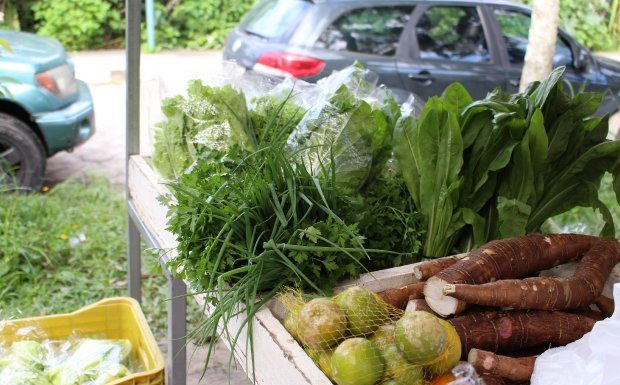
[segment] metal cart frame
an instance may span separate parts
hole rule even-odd
[[[126,0],[126,154],[126,179],[128,175],[128,164],[130,156],[140,154],[140,63],[142,0]],[[168,295],[170,299],[167,306],[168,330],[168,360],[166,370],[166,385],[186,385],[186,288],[184,283],[174,278],[167,269],[166,265],[168,258],[165,253],[161,252],[159,259],[168,282]],[[128,190],[126,196],[127,224],[127,234],[128,292],[131,297],[141,302],[141,240],[143,239],[148,246],[154,248],[161,248],[156,239],[150,232],[138,214]]]

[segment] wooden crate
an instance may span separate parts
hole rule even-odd
[[[254,352],[255,371],[245,351],[246,343],[244,332],[233,353],[236,359],[250,378],[254,376],[257,384],[262,385],[328,385],[332,384],[282,325],[282,320],[285,314],[283,306],[276,301],[271,301],[268,305],[259,311],[253,319]],[[162,247],[170,251],[172,257],[177,244],[172,234],[165,230],[167,208],[159,202],[158,197],[169,192],[151,166],[148,158],[133,155],[129,162],[129,193],[141,218]],[[418,281],[413,274],[412,264],[362,275],[359,279],[343,283],[336,291],[356,284],[375,291],[398,287]],[[569,276],[574,271],[575,263],[544,271],[544,275]],[[608,280],[604,293],[611,297],[613,283],[620,282],[620,265],[618,265]],[[227,325],[230,333],[236,333],[242,319],[238,319]],[[196,294],[195,299],[204,306],[204,297]],[[230,348],[225,337],[222,341]],[[207,316],[211,308],[207,306]]]

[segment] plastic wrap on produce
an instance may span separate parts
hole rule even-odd
[[[60,340],[49,338],[39,327],[34,326],[24,327],[11,331],[12,341],[0,340],[0,385],[104,385],[132,374],[141,370],[132,352],[132,345],[129,340],[121,339],[103,339],[81,338],[77,332],[65,339]],[[8,327],[9,323],[0,322],[0,328]]]
[[[334,173],[340,183],[354,190],[358,189],[381,170],[391,155],[391,143],[394,128],[402,110],[387,87],[378,84],[378,75],[356,64],[336,72],[314,84],[290,77],[280,79],[253,72],[235,74],[213,86],[198,80],[190,80],[186,96],[180,95],[164,99],[162,109],[164,116],[155,133],[153,159],[154,167],[167,179],[176,179],[188,170],[198,158],[217,159],[234,147],[249,154],[265,146],[286,144],[292,154],[305,163],[314,174]]]
[[[391,155],[390,148],[394,125],[400,113],[398,105],[387,88],[376,86],[377,78],[375,74],[354,64],[319,81],[318,85],[323,91],[322,99],[317,100],[288,138],[287,145],[291,152],[303,162],[314,175],[334,173],[339,183],[354,190],[361,188],[371,176],[379,173]]]
[[[237,146],[250,151],[255,149],[256,144],[254,138],[248,134],[248,114],[245,97],[242,91],[229,84],[221,86],[213,86],[205,85],[201,80],[191,80],[188,85],[186,98],[180,95],[163,100],[162,108],[165,118],[158,126],[155,135],[153,158],[154,164],[161,174],[169,178],[177,177],[181,174],[200,156],[223,151],[232,146]]]
[[[333,95],[344,85],[355,97],[362,98],[370,97],[377,87],[378,79],[378,75],[356,63],[341,70],[333,72],[332,74],[318,81],[317,85],[329,96]]]
[[[531,381],[531,385],[603,385],[620,384],[620,373],[618,366],[620,359],[620,283],[616,283],[613,290],[616,306],[614,314],[609,318],[595,323],[594,328],[580,339],[563,347],[549,349],[537,358]]]

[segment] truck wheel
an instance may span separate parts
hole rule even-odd
[[[0,113],[0,184],[17,184],[21,186],[38,190],[41,186],[44,177],[46,164],[46,152],[40,140],[30,127],[22,121],[10,115],[4,113]]]

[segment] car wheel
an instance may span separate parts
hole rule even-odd
[[[20,186],[35,189],[40,189],[45,174],[46,158],[46,152],[40,140],[30,127],[22,121],[8,114],[0,113],[0,184],[16,184]]]

